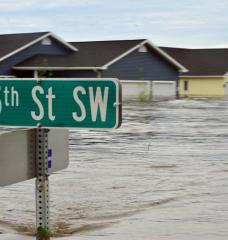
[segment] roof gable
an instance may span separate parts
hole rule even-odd
[[[94,69],[94,68],[98,69],[102,69],[105,64],[109,62],[118,57],[122,53],[127,51],[144,40],[125,40],[121,41],[105,41],[83,42],[71,42],[69,43],[80,51],[64,56],[38,55],[26,60],[17,66],[27,68],[45,67],[44,62],[45,62],[47,68],[47,61],[48,63],[48,67],[57,68],[63,68],[67,69],[71,68],[78,69]]]
[[[73,46],[58,37],[52,33],[50,32],[37,32],[35,33],[30,33],[10,34],[0,35],[0,62],[17,53],[29,47],[45,38],[50,36],[60,42],[67,47],[74,51],[78,50]]]
[[[124,40],[104,41],[82,42],[76,42],[70,43],[75,46],[79,49],[79,54],[80,56],[78,57],[84,65],[92,66],[93,65],[105,68],[108,63],[119,57],[126,52],[127,52],[136,46],[146,40],[143,39],[140,39],[136,40]]]
[[[166,61],[170,63],[177,69],[181,71],[187,71],[187,69],[162,50],[157,47],[147,40],[143,39],[136,40],[126,40],[104,41],[82,42],[71,42],[69,43],[80,50],[75,53],[70,54],[67,56],[59,56],[57,57],[45,55],[35,56],[23,62],[14,68],[21,69],[34,69],[47,67],[47,65],[43,67],[43,62],[48,62],[48,67],[54,68],[77,69],[107,69],[108,67],[121,59],[137,49],[146,44],[151,48]]]
[[[49,32],[41,32],[37,33],[32,33],[14,34],[10,34],[0,35],[0,59],[6,55],[16,50],[29,43],[42,36],[47,34]]]
[[[181,71],[184,72],[188,71],[186,68],[174,59],[161,49],[160,49],[150,42],[149,40],[145,39],[140,39],[136,40],[126,40],[106,41],[84,42],[78,42],[70,43],[78,47],[83,53],[84,56],[86,52],[89,54],[93,53],[96,57],[102,58],[103,62],[102,66],[104,69],[107,68],[114,63],[118,61],[129,54],[142,46],[146,44],[147,45],[154,50],[162,57],[169,62],[175,67]]]

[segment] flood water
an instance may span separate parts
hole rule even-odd
[[[121,128],[112,131],[76,130],[70,132],[70,164],[68,168],[55,174],[50,177],[51,206],[51,216],[52,228],[57,236],[69,234],[65,239],[128,240],[137,239],[149,240],[153,239],[186,240],[227,240],[228,234],[228,101],[222,100],[174,100],[145,103],[127,103],[123,109],[123,123]],[[0,239],[9,234],[23,234],[32,232],[35,224],[35,204],[34,179],[14,185],[0,188]],[[18,235],[18,239],[28,239]]]

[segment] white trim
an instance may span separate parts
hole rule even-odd
[[[176,83],[175,79],[174,81],[166,80],[154,80],[150,82],[159,83],[164,84],[162,83],[166,84],[169,83],[176,84]]]
[[[169,55],[164,51],[152,43],[151,41],[147,40],[147,43],[162,56],[164,57],[174,65],[179,68],[179,71],[182,72],[188,72],[190,71],[181,64]]]
[[[129,54],[143,45],[148,41],[146,40],[143,41],[139,44],[138,44],[132,48],[120,55],[116,58],[109,62],[104,65],[103,68],[107,69],[109,66],[118,61]]]
[[[72,50],[76,52],[77,50],[78,52],[78,49],[72,45],[61,38],[55,34],[51,32],[50,31],[50,36],[51,36],[55,39],[57,40],[64,45]]]
[[[121,83],[145,83],[150,82],[150,80],[120,80]]]
[[[181,75],[178,77],[182,79],[185,78],[225,78],[225,75],[192,75],[184,76],[186,75]]]
[[[31,67],[33,66],[27,67],[19,66],[17,67],[13,67],[14,70],[101,70],[104,68],[98,67]]]
[[[139,83],[144,82],[142,83],[149,82],[164,83],[176,83],[176,81],[164,80],[120,80],[120,82],[127,83]]]
[[[90,78],[47,78],[41,77],[40,79],[40,76],[37,80],[37,78],[30,77],[32,78],[27,77],[29,78],[19,78],[15,77],[13,80],[19,81],[22,80],[28,80],[35,81],[40,80],[38,81],[45,80],[54,80],[58,81],[61,80],[70,81],[75,80],[75,81],[79,80],[79,81],[83,80],[100,81],[105,81],[109,80],[112,81],[116,81],[120,82],[120,80],[116,78],[98,78],[94,77]],[[7,79],[8,78],[2,79],[0,77],[0,80],[12,80],[11,78]]]
[[[105,69],[107,69],[109,66],[118,61],[132,52],[144,45],[147,44],[150,46],[157,52],[162,56],[164,57],[170,62],[178,68],[180,72],[188,72],[188,69],[186,68],[170,56],[162,50],[153,44],[148,40],[145,40],[138,44],[132,48],[122,54],[118,57],[107,63],[102,67]]]
[[[27,44],[26,44],[23,46],[6,55],[1,58],[0,57],[0,62],[25,49],[31,46],[45,38],[50,36],[52,37],[63,44],[64,45],[74,51],[78,51],[78,49],[74,47],[60,38],[56,36],[56,35],[51,32],[50,32],[46,34],[45,34],[42,36],[32,41]]]
[[[39,76],[38,71],[36,70],[33,71],[34,78],[38,78]]]
[[[21,47],[6,55],[1,58],[0,57],[0,62],[6,59],[7,58],[8,58],[13,55],[14,55],[19,52],[25,49],[38,42],[44,38],[48,37],[50,34],[51,33],[48,33],[44,35],[25,45]]]
[[[16,78],[16,76],[12,75],[0,75],[0,78]]]

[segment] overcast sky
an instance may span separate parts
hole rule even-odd
[[[51,31],[68,41],[84,41],[119,39],[130,39],[147,38],[157,45],[162,46],[193,47],[228,47],[228,0],[0,0],[0,18],[1,34],[10,33],[44,31]]]

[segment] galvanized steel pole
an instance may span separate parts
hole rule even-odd
[[[49,228],[49,195],[48,162],[48,129],[38,128],[36,131],[36,218],[37,236],[36,240],[46,240],[50,239]]]

